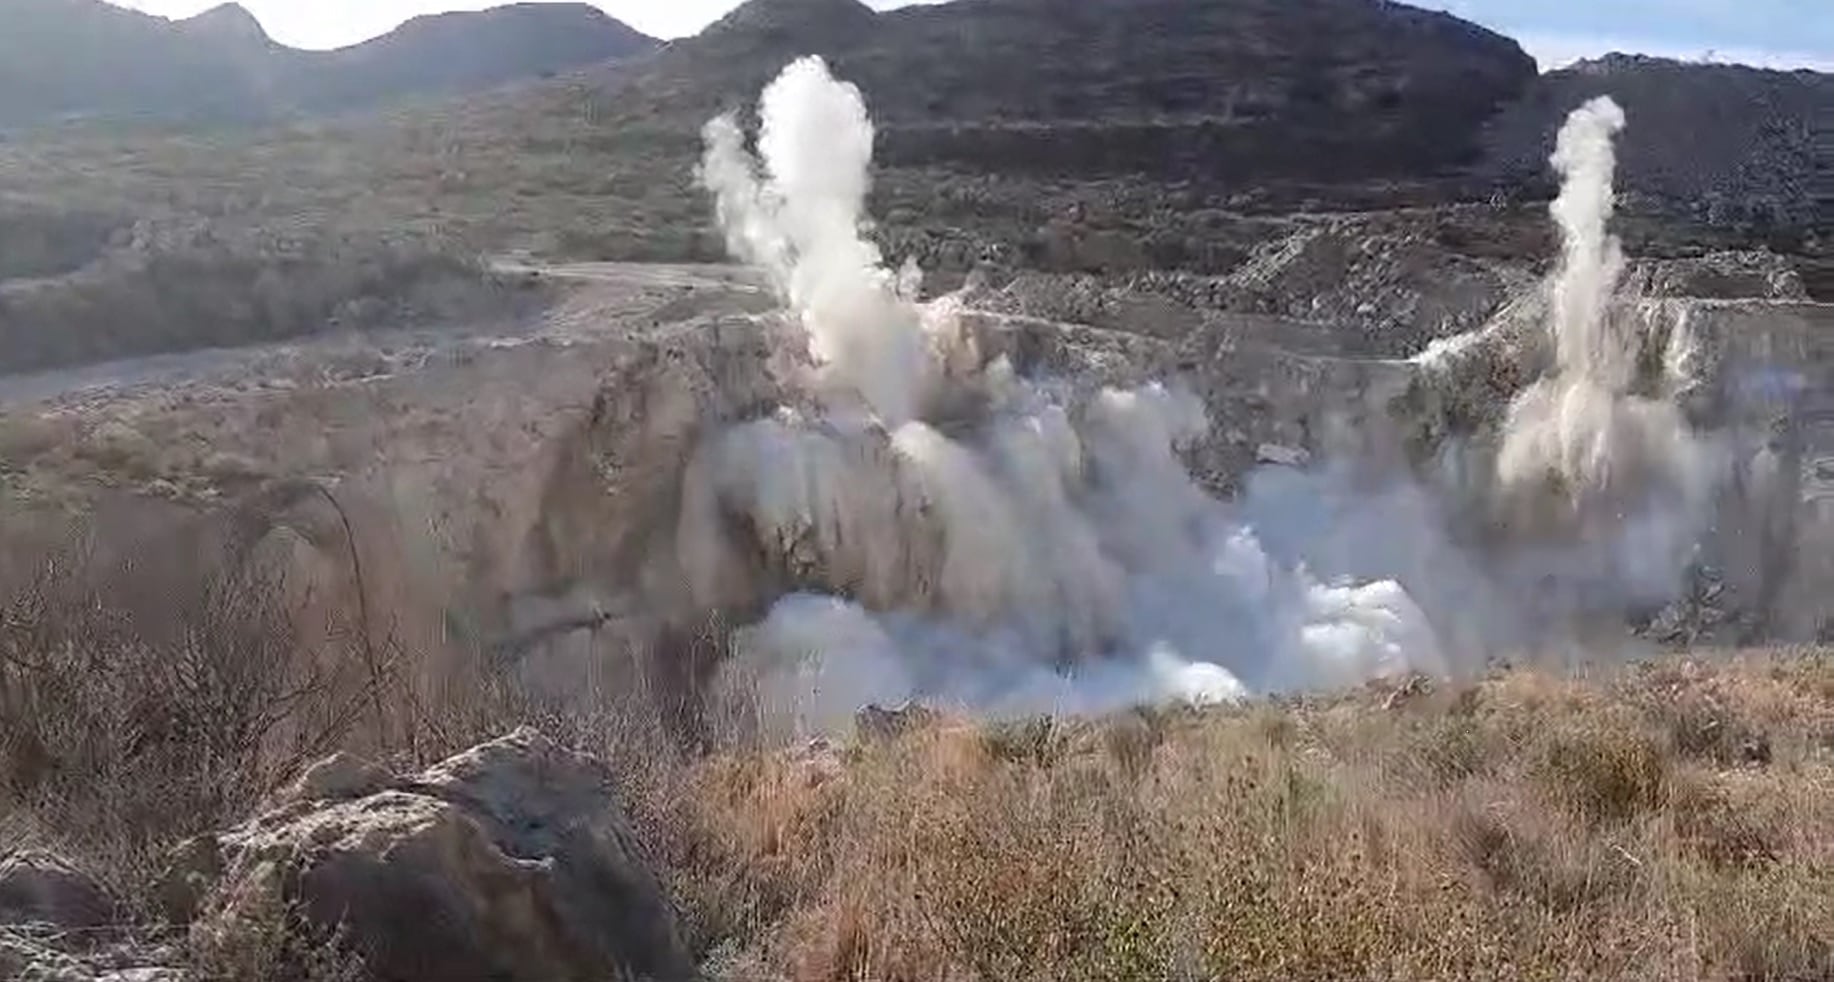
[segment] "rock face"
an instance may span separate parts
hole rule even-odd
[[[768,317],[683,324],[645,340],[640,352],[605,376],[598,404],[559,454],[522,550],[531,589],[592,599],[588,607],[609,612],[602,626],[652,654],[644,681],[660,690],[663,703],[697,708],[728,649],[706,640],[709,631],[757,623],[784,595],[804,590],[843,592],[888,607],[923,590],[923,577],[890,576],[880,583],[849,582],[804,541],[790,544],[747,514],[726,478],[708,479],[708,453],[736,428],[775,418],[778,405],[796,406],[790,324]],[[932,414],[941,430],[968,432],[1005,364],[1020,377],[1057,379],[1070,406],[1089,406],[1105,386],[1129,388],[1159,379],[1180,383],[1208,406],[1217,426],[1190,451],[1190,471],[1207,487],[1223,493],[1252,468],[1266,445],[1324,452],[1386,431],[1358,423],[1380,413],[1409,377],[1405,363],[1340,357],[1318,325],[1233,315],[1205,322],[1181,338],[1165,338],[993,310],[1000,297],[972,290],[957,297],[948,316],[958,332],[941,362],[958,385],[943,386]],[[844,457],[872,481],[897,469],[884,447],[863,436]],[[915,527],[871,525],[922,564],[930,537],[921,520]],[[538,679],[541,673],[531,659],[522,663]],[[1319,350],[1294,351],[1305,340]],[[682,719],[691,737],[696,721]]]
[[[1729,288],[1734,299],[1647,299],[1630,302],[1648,324],[1641,361],[1661,365],[1665,352],[1683,352],[1690,367],[1686,384],[1673,395],[1690,427],[1711,443],[1718,467],[1711,520],[1703,530],[1689,591],[1647,625],[1657,639],[1720,644],[1825,640],[1834,626],[1834,565],[1826,558],[1834,553],[1834,405],[1830,405],[1834,306],[1789,299],[1793,286],[1779,283],[1776,297],[1738,297],[1761,280]],[[1549,359],[1538,298],[1529,297],[1502,312],[1489,326],[1412,373],[1404,393],[1390,405],[1417,457],[1428,458],[1449,440],[1495,432],[1513,400]],[[1737,257],[1720,257],[1697,264],[1651,264],[1639,274],[1660,286],[1665,277],[1751,268]]]
[[[295,903],[313,922],[328,930],[341,926],[376,978],[393,982],[495,982],[503,980],[687,979],[693,974],[667,902],[653,875],[643,864],[602,765],[561,749],[533,730],[525,729],[412,776],[398,778],[349,760],[327,761],[282,796],[274,809],[243,826],[189,847],[181,864],[194,879],[222,871],[193,930],[234,933],[243,920],[279,902]]]
[[[1301,308],[1272,307],[1288,315],[1219,311],[1215,300],[1165,308],[1165,331],[1145,330],[1137,308],[1122,302],[1129,289],[1080,278],[1020,277],[1004,285],[977,283],[951,299],[964,336],[967,376],[1005,358],[1020,377],[1056,379],[1069,387],[1130,386],[1156,379],[1180,383],[1204,402],[1213,427],[1187,450],[1185,464],[1208,490],[1227,496],[1258,466],[1353,462],[1374,488],[1390,480],[1445,491],[1454,531],[1478,553],[1520,551],[1518,542],[1493,542],[1478,525],[1491,512],[1467,505],[1462,479],[1445,470],[1447,447],[1478,451],[1492,443],[1513,400],[1549,366],[1545,297],[1523,267],[1479,267],[1490,278],[1476,303],[1445,305],[1479,319],[1510,292],[1519,291],[1479,333],[1439,343],[1433,356],[1418,355],[1420,342],[1389,346],[1379,335],[1407,328],[1403,316],[1366,338],[1346,329],[1341,313],[1300,320]],[[1812,639],[1834,618],[1821,600],[1834,576],[1820,558],[1833,525],[1821,514],[1834,452],[1814,392],[1829,391],[1822,328],[1833,308],[1803,301],[1799,279],[1773,256],[1731,253],[1634,263],[1626,303],[1652,320],[1640,363],[1661,366],[1686,353],[1686,384],[1672,394],[1692,426],[1725,455],[1731,479],[1700,560],[1723,589],[1723,607],[1768,636]],[[550,482],[526,551],[537,583],[587,585],[619,610],[641,613],[623,621],[647,639],[659,628],[688,633],[710,615],[724,625],[750,625],[786,593],[829,586],[762,560],[774,545],[740,520],[727,529],[735,554],[715,567],[732,575],[731,590],[690,587],[692,555],[682,548],[684,474],[697,444],[738,422],[760,418],[785,397],[772,317],[680,325],[646,340],[642,354],[603,379],[599,408],[574,436]],[[1349,238],[1364,253],[1359,265],[1399,312],[1429,309],[1416,297],[1434,285],[1415,259],[1434,243],[1409,236],[1410,250]],[[670,672],[669,692],[684,697],[705,681],[706,653],[662,646],[656,670]],[[1275,299],[1304,294],[1309,273],[1292,260],[1263,279],[1262,295]],[[972,417],[971,402],[960,416],[940,413],[943,427]],[[1316,251],[1331,240],[1313,235],[1301,243]]]

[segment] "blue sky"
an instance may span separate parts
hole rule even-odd
[[[1772,67],[1817,67],[1834,72],[1834,0],[1421,0],[1421,5],[1440,8],[1506,33],[1522,42],[1548,68],[1581,57],[1617,50],[1690,58],[1710,56],[1715,60],[1763,64]]]
[[[1834,0],[1414,0],[1421,5],[1444,9],[1516,37],[1548,68],[1582,57],[1620,50],[1687,58],[1705,57],[1778,67],[1817,67],[1834,72]],[[241,0],[279,41],[299,46],[321,48],[353,43],[383,32],[410,16],[431,11],[489,6],[502,0]],[[734,5],[737,0],[592,0],[617,18],[655,35],[669,37],[693,33]],[[217,0],[116,0],[122,4],[173,17],[189,16],[216,4]],[[876,6],[895,6],[894,0],[877,0]]]

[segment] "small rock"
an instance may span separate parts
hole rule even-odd
[[[0,924],[11,925],[42,923],[65,929],[89,929],[107,925],[115,919],[116,904],[106,890],[87,874],[59,856],[38,850],[29,850],[9,856],[0,866]]]
[[[914,703],[907,703],[895,709],[886,709],[872,704],[860,710],[855,717],[856,731],[861,738],[871,740],[890,740],[931,725],[940,719],[940,714],[935,711]]]
[[[1306,465],[1310,459],[1310,455],[1306,450],[1275,444],[1261,444],[1257,450],[1257,458],[1260,463],[1299,468]]]
[[[372,794],[388,786],[394,779],[393,775],[385,768],[346,752],[339,752],[307,769],[298,779],[280,794],[282,802],[291,803],[348,800]]]

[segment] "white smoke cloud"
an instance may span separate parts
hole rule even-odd
[[[765,168],[763,177],[743,149],[743,134],[732,116],[718,117],[707,125],[702,181],[715,192],[718,216],[734,256],[765,268],[800,317],[830,397],[858,399],[862,407],[893,427],[915,418],[930,369],[919,308],[900,290],[910,284],[884,267],[878,249],[861,234],[875,132],[857,87],[834,80],[820,60],[795,61],[765,90],[760,107],[763,124],[758,142]]]
[[[742,130],[730,116],[709,123],[702,170],[735,255],[767,270],[804,333],[814,371],[801,380],[800,403],[707,439],[690,468],[682,542],[700,543],[681,558],[705,603],[717,603],[733,563],[751,555],[776,602],[764,621],[739,633],[742,666],[772,703],[814,730],[840,725],[861,705],[916,697],[987,713],[1096,712],[1163,700],[1228,701],[1253,692],[1350,683],[1411,667],[1443,668],[1436,638],[1424,614],[1396,582],[1317,579],[1292,557],[1272,557],[1251,529],[1193,482],[1178,456],[1209,428],[1201,400],[1161,383],[1075,398],[972,356],[954,299],[917,304],[912,275],[893,275],[863,233],[872,129],[861,94],[812,57],[793,64],[764,92],[758,162],[745,153]],[[735,526],[749,530],[752,547],[702,547]],[[937,403],[980,407],[968,418],[930,419]]]
[[[1683,321],[1671,335],[1662,378],[1640,380],[1638,365],[1659,309],[1620,294],[1624,260],[1621,244],[1608,227],[1614,212],[1615,137],[1627,125],[1624,111],[1607,96],[1575,109],[1560,132],[1552,162],[1563,177],[1562,191],[1551,209],[1562,236],[1562,259],[1551,289],[1550,331],[1556,358],[1555,372],[1522,393],[1511,408],[1497,462],[1504,521],[1559,544],[1557,559],[1568,581],[1589,577],[1607,601],[1657,601],[1671,594],[1708,520],[1718,468],[1711,444],[1694,433],[1671,394],[1686,381],[1690,340]]]
[[[919,304],[914,270],[893,274],[864,234],[873,131],[861,94],[812,57],[792,64],[763,94],[758,161],[731,116],[709,123],[702,171],[736,256],[766,269],[800,330],[802,369],[789,373],[786,406],[703,439],[688,469],[679,556],[700,608],[764,603],[763,620],[739,632],[736,670],[756,681],[764,702],[807,730],[842,729],[861,705],[916,698],[985,713],[1098,713],[1148,701],[1233,702],[1255,693],[1338,687],[1412,669],[1440,675],[1514,645],[1545,639],[1550,626],[1672,597],[1707,521],[1719,468],[1711,442],[1692,431],[1676,406],[1697,368],[1686,325],[1621,292],[1623,248],[1612,234],[1614,139],[1627,123],[1617,104],[1599,99],[1571,114],[1552,161],[1564,180],[1552,213],[1562,233],[1563,259],[1544,296],[1553,370],[1516,399],[1496,439],[1450,440],[1424,474],[1340,462],[1262,468],[1233,503],[1212,499],[1189,476],[1181,457],[1210,431],[1204,403],[1170,383],[1088,392],[1063,380],[1017,378],[1005,360],[981,358],[958,296]],[[1493,357],[1493,349],[1467,338],[1414,361],[1429,381],[1461,359]],[[1476,544],[1459,532],[1474,512],[1486,532]],[[1654,370],[1644,352],[1660,340],[1669,346]],[[1518,322],[1537,308],[1524,302],[1506,315]]]

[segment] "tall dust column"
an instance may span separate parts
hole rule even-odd
[[[1499,505],[1494,519],[1529,537],[1544,539],[1559,562],[1560,574],[1625,602],[1650,602],[1670,596],[1705,526],[1715,478],[1712,447],[1692,430],[1673,401],[1661,397],[1659,380],[1638,378],[1649,319],[1636,298],[1620,295],[1624,261],[1621,243],[1608,229],[1614,213],[1615,138],[1626,128],[1626,114],[1612,99],[1602,96],[1574,110],[1560,132],[1552,162],[1564,181],[1551,210],[1561,232],[1562,260],[1550,287],[1548,325],[1555,356],[1554,371],[1523,392],[1509,409],[1496,462]]]

